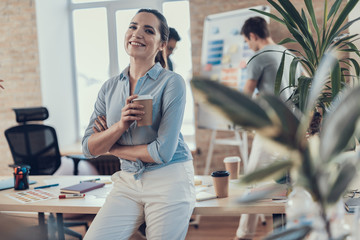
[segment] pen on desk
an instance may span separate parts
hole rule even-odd
[[[98,181],[101,179],[99,178],[96,178],[94,179],[83,180],[79,182],[81,183],[82,182],[93,182]]]
[[[74,198],[81,198],[85,197],[85,194],[61,194],[60,196],[59,194],[59,199]]]
[[[36,187],[33,189],[39,189],[52,187],[59,186],[58,182],[57,184],[53,184],[41,186]]]

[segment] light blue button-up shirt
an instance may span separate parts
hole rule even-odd
[[[144,171],[148,171],[160,168],[173,163],[189,161],[193,159],[191,153],[180,132],[184,113],[186,98],[185,82],[181,76],[171,71],[166,70],[157,62],[145,75],[138,80],[135,89],[134,94],[143,95],[151,95],[153,98],[152,126],[146,126],[138,127],[136,121],[132,123],[130,127],[121,137],[117,142],[119,145],[140,145],[147,144],[147,150],[155,163],[144,163],[138,159],[136,162],[120,158],[122,172],[123,171],[135,173],[135,178],[139,178]],[[89,137],[94,133],[92,129],[98,116],[106,116],[108,128],[109,127],[121,120],[121,110],[125,106],[127,97],[130,97],[130,89],[128,71],[128,66],[120,75],[112,78],[104,83],[98,95],[90,121],[82,141],[83,152],[86,157],[93,158],[98,156],[92,156],[89,151],[88,142]]]

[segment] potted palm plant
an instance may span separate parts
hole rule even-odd
[[[344,152],[349,142],[353,138],[360,115],[360,86],[343,92],[333,105],[333,110],[325,116],[321,133],[310,138],[306,138],[306,131],[309,125],[311,113],[323,91],[324,85],[329,76],[331,67],[337,64],[337,58],[332,55],[327,55],[321,62],[314,76],[312,85],[303,112],[295,112],[290,108],[275,95],[260,95],[257,99],[253,100],[239,92],[211,80],[200,78],[194,78],[191,83],[196,94],[204,101],[214,108],[217,112],[221,113],[235,124],[250,130],[255,130],[259,134],[275,143],[279,150],[287,155],[286,160],[279,155],[279,160],[265,168],[257,170],[245,176],[242,181],[246,183],[257,181],[276,175],[290,169],[292,178],[294,185],[301,186],[309,192],[320,207],[320,217],[324,224],[328,237],[332,240],[331,224],[328,214],[328,209],[341,198],[356,173],[356,162],[360,156],[355,152]],[[311,231],[311,227],[305,226],[303,227]],[[291,232],[282,232],[284,236]],[[301,227],[298,231],[304,231]]]
[[[297,10],[289,0],[278,0],[277,3],[272,0],[267,0],[281,16],[279,17],[273,14],[255,9],[253,11],[259,12],[284,25],[285,25],[292,37],[283,39],[279,44],[294,43],[298,45],[297,50],[293,49],[288,50],[296,55],[291,64],[290,76],[288,86],[296,89],[290,99],[300,110],[304,112],[306,107],[306,103],[309,96],[309,90],[313,81],[314,75],[319,66],[321,60],[325,53],[331,49],[345,54],[339,55],[330,75],[325,83],[325,87],[319,97],[317,106],[325,110],[345,85],[346,80],[359,78],[360,71],[360,67],[358,63],[355,59],[348,57],[348,52],[354,52],[360,56],[358,49],[353,43],[357,39],[357,34],[349,35],[346,31],[354,22],[359,20],[360,17],[348,22],[346,22],[348,16],[358,2],[358,0],[349,0],[345,5],[342,0],[337,0],[330,6],[328,0],[324,0],[324,10],[322,23],[318,23],[312,2],[312,0],[304,0],[306,9]],[[282,89],[280,89],[283,74],[284,56],[279,68],[274,91],[278,95]],[[297,64],[301,64],[307,76],[303,76],[295,80]],[[355,75],[351,74],[350,69],[352,66],[355,70]],[[284,55],[290,53],[284,52]]]
[[[357,39],[357,35],[349,35],[345,32],[351,24],[360,18],[346,22],[347,17],[359,0],[350,0],[345,4],[340,0],[335,0],[331,6],[325,0],[322,24],[318,24],[314,9],[311,0],[304,0],[306,6],[305,10],[298,11],[289,0],[268,1],[280,15],[280,18],[273,14],[255,10],[285,25],[293,37],[281,40],[280,44],[292,42],[298,44],[300,50],[288,49],[296,55],[291,64],[290,78],[288,86],[295,89],[290,101],[301,111],[294,111],[276,97],[272,95],[264,95],[255,100],[251,99],[237,91],[228,88],[216,82],[199,77],[192,80],[193,90],[218,112],[222,113],[235,124],[250,130],[255,130],[259,134],[275,143],[279,150],[288,157],[284,159],[280,155],[279,160],[265,168],[257,170],[243,178],[243,182],[248,183],[276,175],[290,169],[292,178],[292,185],[301,186],[309,192],[320,207],[320,217],[324,224],[324,228],[328,238],[332,240],[331,222],[329,218],[329,210],[341,197],[356,173],[356,163],[359,159],[359,155],[354,152],[346,152],[348,144],[352,141],[360,115],[360,108],[358,104],[360,97],[360,87],[344,91],[349,88],[348,79],[359,79],[360,70],[359,63],[354,59],[338,53],[354,52],[359,55],[359,51],[353,43]],[[324,116],[321,133],[308,139],[307,135],[314,110],[319,107],[323,109]],[[277,96],[280,92],[284,61],[279,66],[274,92]],[[307,74],[295,80],[295,71],[299,63]],[[308,232],[313,230],[312,226],[304,226],[294,230],[305,236]],[[289,237],[295,232],[291,229],[279,234],[286,239],[302,239]],[[355,77],[349,72],[352,66],[355,70]],[[289,52],[283,52],[283,58]],[[272,238],[277,239],[278,235]]]

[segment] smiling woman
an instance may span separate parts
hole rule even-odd
[[[165,18],[161,15],[165,21],[158,21],[156,17],[155,19],[153,14],[146,9],[141,9],[135,16],[131,22],[129,27],[125,35],[125,49],[131,60],[132,61],[136,59],[142,61],[149,61],[151,64],[155,58],[155,62],[160,62],[165,69],[166,64],[163,50],[167,43],[169,32]]]
[[[113,175],[114,186],[104,205],[97,215],[86,234],[85,239],[128,239],[146,219],[147,226],[146,234],[149,239],[185,239],[189,221],[195,204],[194,173],[191,153],[180,131],[184,114],[186,96],[184,79],[179,75],[166,69],[165,55],[162,51],[166,48],[169,31],[166,20],[162,14],[155,10],[149,9],[140,9],[132,19],[125,34],[124,48],[130,57],[130,63],[121,74],[106,81],[99,92],[91,118],[83,139],[83,152],[88,157],[93,157],[109,152],[121,160],[121,170]],[[140,95],[152,95],[152,123],[148,127],[138,124],[145,114],[144,106],[132,101]]]

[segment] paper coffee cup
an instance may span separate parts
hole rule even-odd
[[[212,176],[215,192],[215,193],[218,198],[223,198],[228,197],[229,181],[229,177],[230,173],[226,171],[214,171],[216,172],[212,172],[211,176]]]
[[[240,161],[241,161],[240,157],[236,156],[229,156],[231,157],[226,157],[224,158],[224,162],[226,170],[227,171],[230,173],[230,178],[231,180],[240,178],[239,177],[240,167]]]
[[[137,104],[139,104],[145,106],[141,110],[145,112],[145,114],[140,116],[142,119],[138,121],[137,122],[137,126],[148,126],[152,125],[152,99],[153,99],[151,95],[141,95],[132,101]]]

